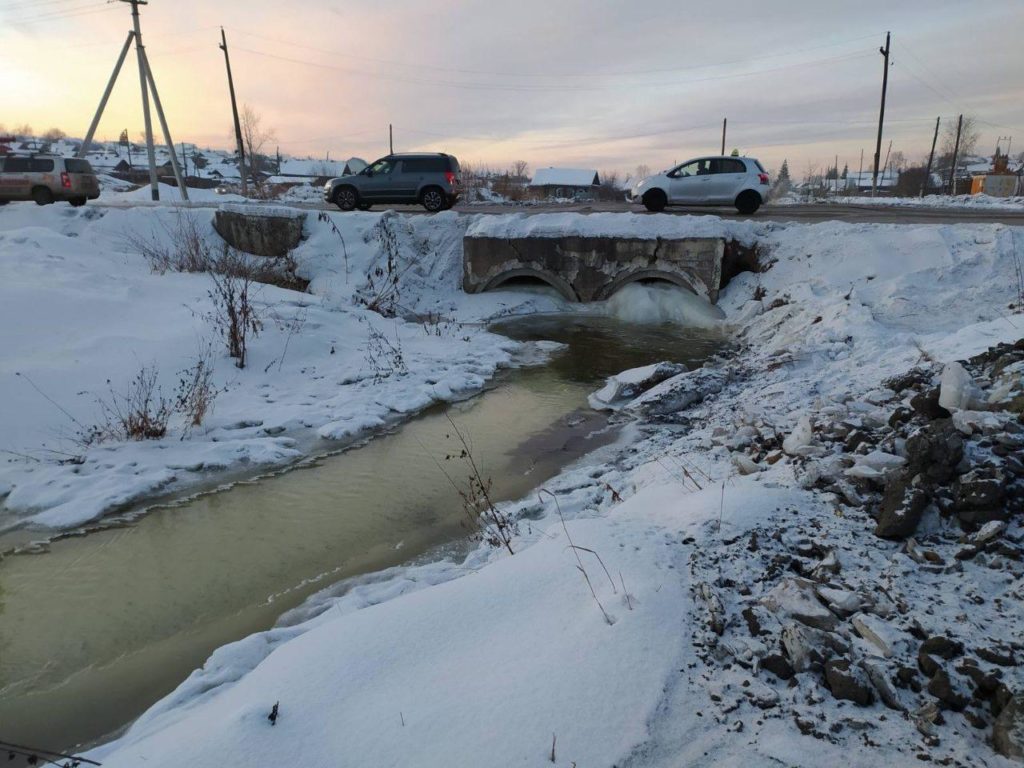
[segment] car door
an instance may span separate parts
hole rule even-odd
[[[708,196],[707,186],[711,180],[710,171],[707,160],[701,159],[688,162],[669,172],[669,203],[698,205],[706,202]]]
[[[393,177],[393,185],[395,197],[408,202],[415,202],[419,187],[425,177],[425,159],[413,158],[403,158],[399,162]]]
[[[7,157],[3,162],[3,167],[0,171],[0,198],[7,200],[29,200],[30,186],[29,172],[30,168],[30,160],[26,157]]]
[[[363,177],[359,186],[360,197],[368,202],[372,201],[389,202],[394,198],[391,192],[394,182],[393,176],[397,163],[395,159],[389,157],[380,159],[369,166],[359,174]]]
[[[710,181],[707,186],[709,203],[715,203],[732,204],[743,187],[747,174],[745,164],[741,160],[734,158],[717,158],[710,161],[711,170]]]

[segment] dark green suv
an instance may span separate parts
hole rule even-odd
[[[453,156],[442,153],[394,154],[375,161],[359,173],[330,180],[324,187],[324,199],[344,211],[367,210],[374,204],[420,204],[431,213],[452,207],[458,201],[461,192],[460,169],[457,159]]]

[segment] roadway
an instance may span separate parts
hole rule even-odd
[[[979,208],[952,208],[854,205],[809,203],[805,204],[778,206],[766,205],[753,215],[741,215],[732,207],[671,207],[664,212],[673,215],[716,215],[727,219],[810,223],[835,220],[854,223],[933,224],[972,223],[998,223],[1024,227],[1024,209],[1006,210]],[[463,214],[498,214],[521,213],[528,215],[573,212],[585,214],[611,212],[650,215],[642,206],[621,202],[569,203],[571,204],[545,203],[533,205],[459,203],[453,210]],[[118,208],[152,206],[151,202],[101,201],[90,202],[90,206]],[[270,200],[268,203],[311,210],[338,210],[333,206],[315,202],[279,203]],[[391,209],[406,214],[426,214],[422,207],[410,205],[376,206],[373,210]],[[190,208],[216,208],[220,203],[215,200],[189,203]],[[174,201],[166,200],[158,205],[175,205]]]

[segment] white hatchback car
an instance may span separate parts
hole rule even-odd
[[[770,186],[769,176],[759,161],[750,157],[712,156],[691,160],[667,171],[642,179],[630,190],[629,197],[634,202],[641,203],[650,211],[661,211],[668,205],[702,206],[707,205],[734,205],[741,214],[752,214],[760,207]]]

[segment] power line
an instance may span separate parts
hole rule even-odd
[[[418,63],[410,63],[373,57],[361,56],[332,49],[328,49],[285,39],[258,34],[232,27],[232,31],[246,36],[341,57],[374,63],[413,69],[419,71],[426,69],[442,72],[483,76],[540,78],[603,78],[644,76],[655,74],[664,74],[748,63],[845,45],[874,37],[874,35],[848,39],[838,42],[754,57],[680,67],[612,72],[543,72],[539,73],[465,69]]]
[[[41,22],[56,21],[107,12],[114,10],[115,6],[104,3],[98,6],[94,3],[72,9],[56,11],[33,16],[11,19],[6,19],[5,24],[35,24]]]
[[[562,86],[467,82],[421,78],[385,74],[353,69],[337,65],[312,61],[236,46],[236,50],[242,51],[255,55],[301,65],[343,72],[352,75],[419,85],[431,85],[474,90],[494,90],[518,92],[545,92],[588,91],[601,92],[623,87],[621,84],[608,84],[601,86],[591,86],[569,85]],[[669,81],[635,84],[628,87],[668,87],[754,76],[815,64],[856,59],[871,55],[868,51],[812,61],[800,62],[773,68],[761,69],[750,72],[695,78],[682,81]]]

